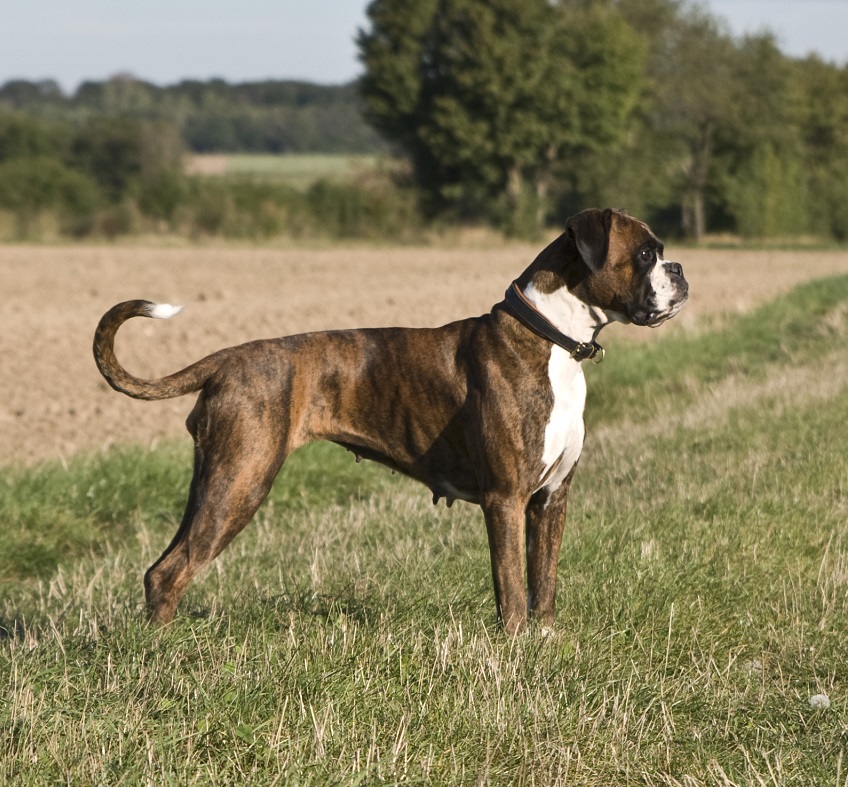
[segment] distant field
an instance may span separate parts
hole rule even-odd
[[[191,174],[214,176],[236,175],[265,178],[285,183],[303,191],[319,179],[347,180],[388,165],[384,157],[373,155],[323,154],[289,154],[275,155],[253,154],[205,154],[189,156],[186,163],[186,171]]]

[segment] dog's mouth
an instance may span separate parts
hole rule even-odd
[[[637,326],[656,328],[676,315],[682,308],[688,298],[688,292],[683,292],[680,297],[669,302],[667,308],[660,310],[646,310],[642,309],[636,310],[630,315],[631,322]]]

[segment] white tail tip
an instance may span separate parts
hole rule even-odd
[[[149,308],[148,316],[157,319],[167,319],[172,317],[179,313],[184,307],[180,305],[175,306],[170,304],[159,304]]]

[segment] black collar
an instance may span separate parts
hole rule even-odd
[[[574,360],[581,361],[598,358],[594,362],[599,363],[603,360],[605,352],[602,346],[593,341],[588,343],[578,342],[562,333],[539,311],[533,306],[520,289],[517,283],[513,282],[505,294],[505,301],[508,308],[517,319],[533,332],[566,350]]]

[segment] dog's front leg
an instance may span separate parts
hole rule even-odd
[[[490,498],[482,504],[486,523],[497,607],[498,618],[508,634],[515,635],[523,629],[526,622],[527,608],[524,575],[523,543],[524,531],[524,505],[521,500],[512,498]]]
[[[573,469],[562,485],[552,493],[543,490],[532,497],[526,511],[526,542],[528,593],[528,612],[531,618],[546,626],[552,626],[554,621],[558,562],[566,516],[567,498]]]

